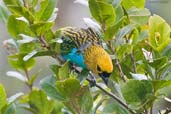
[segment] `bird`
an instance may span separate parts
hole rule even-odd
[[[113,70],[113,66],[111,57],[103,47],[102,45],[102,41],[99,35],[91,28],[81,28],[69,27],[65,27],[60,29],[61,36],[62,42],[60,45],[61,53],[62,58],[65,60],[69,60],[70,63],[73,63],[80,67],[84,69],[88,69],[91,72],[96,76],[100,76],[106,85],[108,84],[108,80]]]

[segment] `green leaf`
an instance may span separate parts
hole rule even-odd
[[[28,9],[23,6],[15,6],[12,5],[8,6],[8,8],[13,14],[14,15],[20,16],[25,18],[26,19],[31,23],[33,23],[34,19],[34,17],[30,11],[28,10],[30,9]]]
[[[23,58],[25,55],[26,54],[18,54],[14,55],[8,56],[8,61],[10,65],[14,68],[18,70],[31,70],[35,63],[35,60],[33,58],[28,60],[29,61],[24,61]]]
[[[12,15],[10,16],[9,16],[7,25],[8,31],[12,37],[14,37],[16,40],[17,36],[17,35],[22,34],[24,34],[30,36],[34,36],[34,34],[31,30],[27,22],[25,22],[19,19],[17,19],[17,17],[13,15]]]
[[[19,52],[22,53],[26,53],[24,54],[30,53],[37,47],[35,46],[39,47],[37,46],[38,44],[34,42],[30,42],[28,43],[20,44],[19,47]]]
[[[131,23],[133,23],[141,26],[142,25],[149,23],[148,22],[148,20],[150,16],[150,11],[149,10],[145,8],[141,9],[136,8],[132,8],[128,10],[129,20],[130,18]]]
[[[34,110],[35,114],[50,114],[53,109],[54,105],[54,102],[52,100],[48,100],[46,95],[43,91],[39,90],[34,90],[30,93],[29,98],[29,103],[32,110]]]
[[[57,100],[64,101],[65,100],[63,96],[61,95],[57,89],[55,83],[56,85],[56,78],[54,76],[51,76],[47,77],[41,80],[40,84],[41,88],[45,91],[48,96],[52,98]]]
[[[116,16],[115,11],[112,5],[101,1],[95,0],[89,0],[89,7],[91,14],[95,19],[95,20],[101,24],[106,26],[108,27],[114,24],[115,22],[115,20]]]
[[[122,4],[125,9],[129,9],[133,7],[140,8],[144,8],[145,4],[145,0],[139,0],[137,3],[137,0],[122,0]]]
[[[105,34],[104,33],[105,37],[104,35],[106,41],[107,40],[113,39],[114,35],[117,33],[121,26],[125,18],[121,18],[118,22],[113,25],[112,25],[106,29]]]
[[[55,54],[55,52],[51,51],[39,51],[33,50],[32,52],[24,56],[23,60],[26,61],[34,57],[45,56],[51,56]]]
[[[7,97],[6,99],[7,96],[4,88],[2,84],[0,84],[0,113],[2,109],[7,103]]]
[[[116,114],[114,113],[119,114],[129,114],[129,112],[124,108],[116,102],[112,102],[114,103],[109,103],[105,106],[103,110],[103,114],[114,114],[112,113]]]
[[[41,22],[33,24],[31,26],[32,31],[34,31],[37,35],[38,36],[44,35],[45,33],[46,32],[50,30],[48,29],[52,29],[51,28],[54,24],[54,22]]]
[[[0,4],[0,20],[1,20],[5,23],[7,23],[7,20],[9,16],[9,12],[7,8],[6,8],[4,4]]]
[[[40,9],[39,11],[35,13],[36,19],[38,21],[46,21],[50,18],[53,13],[54,10],[56,6],[57,0],[43,0],[45,1],[41,1],[40,6],[41,4]]]
[[[162,57],[160,58],[154,59],[153,62],[150,62],[149,65],[156,69],[159,69],[160,68],[167,63],[168,59],[167,57]]]
[[[21,74],[20,72],[14,71],[7,71],[6,75],[10,77],[12,77],[17,78],[17,79],[22,81],[23,82],[27,82],[28,81],[26,77]]]
[[[152,83],[154,88],[154,92],[156,92],[161,89],[168,86],[171,86],[171,79],[169,80],[153,80]]]
[[[75,113],[77,113],[88,114],[90,111],[92,107],[93,103],[92,97],[89,90],[88,86],[85,86],[81,87],[80,82],[76,79],[72,78],[68,78],[70,79],[67,79],[63,81],[58,81],[56,82],[56,86],[60,93],[67,98],[67,102],[66,100],[64,103],[69,109]]]
[[[116,37],[117,39],[117,45],[118,45],[123,43],[122,39],[123,40],[122,38],[128,34],[134,29],[134,25],[130,24],[125,26],[117,33]]]
[[[81,86],[80,87],[80,82],[76,79],[72,78],[68,78],[70,79],[67,79],[63,81],[58,81],[56,82],[56,86],[58,90],[61,94],[67,98],[71,96],[76,93],[76,92],[80,90]]]
[[[3,2],[7,5],[17,5],[17,1],[19,0],[3,0]]]
[[[56,76],[58,80],[64,80],[68,78],[69,78],[70,74],[69,62],[67,61],[68,62],[64,62],[66,63],[61,66],[57,65],[51,65],[50,67],[52,71],[53,71]]]
[[[147,102],[153,94],[153,86],[151,82],[147,80],[140,80],[142,81],[136,80],[128,80],[130,81],[126,81],[128,82],[123,84],[125,85],[123,85],[121,90],[122,90],[123,95],[125,99],[129,106],[130,105],[132,108],[137,109],[142,108],[141,106],[146,103],[147,103]]]
[[[16,106],[13,102],[12,104],[9,104],[5,109],[2,114],[16,114]]]
[[[162,51],[169,45],[171,41],[170,36],[171,29],[169,25],[165,22],[166,21],[159,16],[157,15],[153,15],[155,16],[151,16],[149,20],[149,42],[152,48],[157,51],[161,52]]]

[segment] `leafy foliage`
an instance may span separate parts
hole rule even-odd
[[[7,40],[5,45],[9,54],[8,58],[8,62],[15,71],[8,71],[6,75],[19,79],[29,87],[30,92],[23,94],[20,93],[13,96],[11,102],[7,97],[4,87],[0,84],[0,114],[15,114],[17,108],[21,108],[35,114],[69,114],[73,113],[82,114],[107,114],[111,113],[124,114],[145,114],[153,112],[153,108],[157,109],[161,104],[155,101],[163,100],[165,97],[169,98],[168,93],[166,94],[162,91],[166,87],[170,88],[171,82],[171,71],[170,36],[171,28],[160,16],[156,15],[151,16],[148,9],[144,8],[145,0],[93,0],[75,1],[75,3],[82,3],[87,4],[93,19],[85,18],[86,24],[97,32],[103,40],[104,47],[111,56],[113,60],[114,69],[111,76],[109,85],[105,85],[97,78],[96,87],[90,87],[87,80],[88,70],[83,70],[79,73],[71,69],[69,61],[64,62],[60,60],[59,54],[61,41],[60,30],[52,30],[57,15],[56,0],[3,0],[4,5],[0,5],[0,17],[7,25],[8,31],[12,38],[12,39]],[[53,64],[48,67],[53,71],[51,75],[46,77],[40,81],[40,88],[33,86],[38,77],[40,76],[39,72],[35,72],[31,76],[29,72],[35,67],[35,57],[50,56],[57,60],[57,64]],[[165,114],[170,110],[166,107],[164,110]]]

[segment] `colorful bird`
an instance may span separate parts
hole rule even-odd
[[[109,55],[102,46],[102,42],[98,34],[91,29],[92,28],[82,29],[84,28],[80,29],[69,27],[64,28],[60,29],[63,43],[60,44],[61,54],[64,60],[69,60],[71,64],[72,63],[73,63],[84,69],[87,69],[91,71],[94,75],[98,75],[99,76],[103,79],[106,84],[108,83],[108,79],[113,70],[113,66],[112,61]]]

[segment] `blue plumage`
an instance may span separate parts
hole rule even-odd
[[[62,55],[62,56],[64,60],[68,60],[72,63],[74,63],[80,67],[84,68],[85,70],[87,68],[85,64],[84,63],[84,58],[82,54],[83,53],[78,53],[77,51],[79,50],[77,48],[73,48],[70,53],[66,54],[67,55]]]

